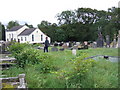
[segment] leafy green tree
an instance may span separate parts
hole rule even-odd
[[[5,38],[5,28],[3,24],[1,22],[0,25],[0,40],[5,40],[3,41],[7,40]]]
[[[26,23],[24,24],[30,28],[34,28],[33,25],[29,25]]]
[[[3,24],[2,26],[2,40],[6,41],[5,30],[5,28]]]
[[[7,26],[7,29],[10,29],[15,26],[19,26],[19,23],[16,21],[10,21]]]
[[[0,40],[2,40],[2,23],[0,21]]]
[[[57,15],[57,20],[58,20],[60,25],[63,24],[70,24],[76,22],[76,17],[75,12],[67,10],[68,11],[63,11],[63,12]]]

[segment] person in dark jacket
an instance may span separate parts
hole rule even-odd
[[[46,37],[44,49],[44,52],[48,52],[49,43],[48,38],[49,37]]]

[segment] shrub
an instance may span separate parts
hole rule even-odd
[[[95,62],[95,61],[91,59],[85,60],[83,59],[87,57],[87,54],[86,53],[82,53],[81,56],[77,57],[76,58],[71,60],[68,62],[67,61],[67,66],[65,66],[70,68],[65,68],[55,72],[50,72],[56,74],[58,77],[58,79],[63,79],[66,81],[65,85],[66,83],[66,87],[70,87],[70,88],[74,86],[74,87],[79,88],[81,87],[81,79],[90,68],[93,67],[93,66]]]
[[[22,51],[20,52],[22,53],[16,54],[15,58],[17,59],[17,64],[20,66],[18,67],[23,67],[27,64],[32,64],[32,65],[40,63],[46,59],[47,57],[48,59],[48,55],[45,54],[35,49],[31,48],[27,48]]]
[[[14,56],[19,53],[26,48],[28,48],[32,45],[25,43],[20,44],[22,43],[16,43],[18,42],[14,43],[10,46],[9,45],[9,49],[8,49]]]

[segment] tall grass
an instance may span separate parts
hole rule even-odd
[[[45,57],[47,58],[41,63],[32,65],[30,64],[26,64],[24,69],[15,67],[11,68],[8,70],[3,71],[3,73],[9,76],[18,76],[18,74],[25,73],[26,75],[26,80],[29,88],[117,88],[118,86],[118,63],[114,63],[104,60],[95,61],[94,64],[90,64],[91,62],[92,61],[88,60],[85,61],[79,59],[81,59],[84,57],[85,57],[83,53],[87,53],[88,56],[99,55],[106,55],[117,56],[118,52],[117,53],[117,49],[101,48],[96,48],[98,49],[93,49],[83,50],[77,51],[77,56],[72,55],[72,54],[71,50],[60,51],[56,52],[50,52],[45,55],[49,55],[49,58]],[[44,52],[41,52],[41,56],[43,53]],[[48,70],[46,71],[46,66]],[[45,69],[45,71],[42,70]],[[85,74],[84,72],[85,70]],[[88,66],[90,67],[87,67]]]

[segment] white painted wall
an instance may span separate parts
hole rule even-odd
[[[23,36],[18,36],[19,40],[20,38],[20,43],[27,43],[25,42],[34,43],[44,43],[45,42],[45,38],[48,37],[49,43],[51,41],[50,38],[51,37],[46,36],[43,32],[42,33],[40,29],[35,29],[35,31],[33,31],[30,35],[26,36],[28,35]],[[34,35],[34,41],[32,41],[32,35]],[[43,35],[43,40],[41,42],[41,35]],[[23,41],[21,41],[21,37],[23,38]],[[25,36],[27,39],[27,41],[25,41]]]
[[[18,40],[18,35],[23,31],[28,28],[27,26],[23,26],[23,27],[16,31],[6,31],[6,42],[8,38],[8,41],[12,41],[10,40],[13,38],[13,41],[15,38],[17,42]],[[13,36],[13,37],[12,37],[12,36]]]

